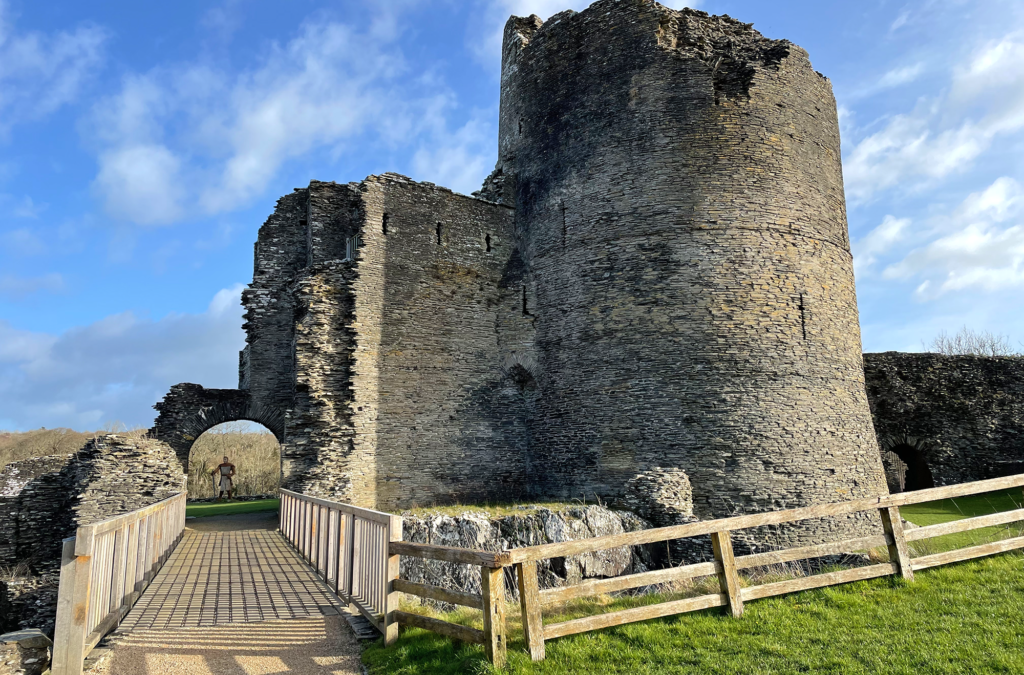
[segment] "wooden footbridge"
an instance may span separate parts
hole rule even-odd
[[[470,643],[482,644],[492,664],[504,664],[506,648],[506,579],[515,579],[526,647],[535,661],[544,658],[546,640],[616,625],[716,607],[739,617],[746,601],[886,575],[899,575],[911,582],[917,570],[1022,548],[1024,536],[914,558],[908,542],[1024,520],[1024,508],[903,531],[899,506],[1024,487],[1024,474],[907,493],[687,524],[497,552],[479,551],[401,541],[401,517],[282,490],[277,531],[198,532],[185,530],[185,494],[108,520],[82,527],[64,543],[52,673],[56,675],[82,674],[84,659],[108,633],[130,646],[147,645],[170,650],[179,663],[194,657],[210,664],[231,656],[231,669],[124,668],[117,673],[233,672],[358,673],[358,651],[350,634],[337,631],[341,612],[357,612],[390,643],[397,639],[399,623],[427,629]],[[621,547],[709,535],[715,555],[710,561],[542,590],[537,583],[537,561]],[[732,531],[816,518],[842,516],[861,512],[878,513],[879,532],[875,535],[796,548],[737,556],[732,552]],[[695,578],[718,577],[717,592],[545,625],[542,609],[557,608],[576,598]],[[888,559],[846,569],[757,585],[741,582],[740,570],[867,549],[886,550]],[[480,567],[481,593],[470,593],[403,580],[398,576],[401,555]],[[482,629],[448,622],[398,609],[401,593],[481,609]],[[292,662],[265,653],[270,646],[296,639],[307,655]],[[345,659],[355,659],[352,671],[338,668]],[[280,621],[259,640],[263,624]]]

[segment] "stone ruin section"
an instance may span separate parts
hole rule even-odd
[[[867,390],[875,426],[885,460],[890,491],[895,492],[959,483],[1024,473],[1024,357],[947,356],[938,354],[885,352],[864,355]]]
[[[284,410],[282,461],[284,486],[361,505],[388,508],[516,496],[525,492],[527,418],[532,399],[532,317],[523,301],[510,208],[387,173],[350,184],[315,182],[281,199],[275,212],[259,230],[253,284],[243,292],[247,337],[240,378],[253,405]]]
[[[498,166],[485,188],[513,205],[527,275],[535,285],[536,373],[537,400],[530,434],[535,490],[550,497],[617,496],[631,477],[657,466],[685,471],[692,486],[694,514],[702,518],[794,507],[884,494],[886,489],[864,387],[857,305],[846,219],[836,105],[828,79],[813,70],[804,49],[786,41],[768,40],[745,23],[692,10],[674,11],[647,0],[600,0],[581,13],[565,11],[544,22],[536,17],[509,19],[504,35]],[[789,530],[793,542],[837,527],[847,534],[868,528],[867,518],[861,525],[820,522]]]
[[[37,628],[52,636],[55,614],[62,540],[73,535],[78,526],[93,523],[158,502],[184,490],[185,478],[173,449],[162,441],[119,434],[101,434],[90,440],[77,453],[23,460],[5,465],[0,475],[0,566],[28,568],[29,573],[9,580],[5,587],[0,584],[0,606],[8,606],[7,628]]]

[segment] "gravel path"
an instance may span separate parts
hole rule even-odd
[[[90,671],[89,675],[354,675],[361,673],[359,645],[342,616],[326,616],[300,619],[173,629],[137,631],[123,638],[106,658]]]

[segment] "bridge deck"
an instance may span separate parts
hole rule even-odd
[[[342,609],[340,602],[316,576],[312,570],[277,532],[265,530],[247,530],[220,532],[199,532],[186,530],[185,535],[155,579],[122,623],[117,632],[124,633],[141,629],[161,629],[308,617],[336,614]]]
[[[90,666],[89,675],[198,675],[287,673],[291,675],[355,675],[361,672],[358,642],[342,615],[342,605],[277,531],[265,530],[205,531],[188,530],[160,572]]]

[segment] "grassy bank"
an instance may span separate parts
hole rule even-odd
[[[525,651],[517,607],[509,606],[509,673],[628,673],[632,675],[663,673],[894,673],[899,674],[1024,673],[1024,557],[1018,552],[919,572],[911,585],[894,578],[882,578],[747,603],[745,617],[735,620],[715,609],[557,639],[546,643],[547,661],[532,664]],[[363,655],[371,674],[492,673],[480,646],[458,644],[427,631],[403,628],[398,645],[388,648],[374,644]],[[1021,507],[1020,490],[906,507],[903,511],[907,519],[921,526]],[[712,591],[699,585],[672,595],[612,598],[603,596],[544,614],[547,623]],[[921,554],[1020,534],[1020,524],[915,542]],[[443,617],[480,628],[479,612],[464,610]]]
[[[186,516],[193,516],[199,518],[213,516],[273,511],[278,511],[280,499],[265,499],[252,501],[193,504],[186,507]]]

